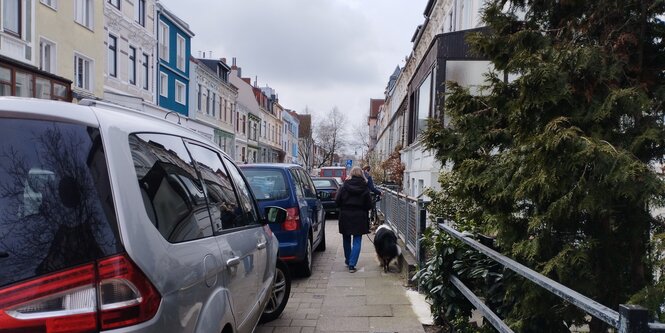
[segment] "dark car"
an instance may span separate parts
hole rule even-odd
[[[311,179],[302,167],[292,164],[245,164],[240,167],[248,181],[261,210],[269,206],[283,207],[287,212],[287,220],[280,224],[271,224],[270,227],[279,241],[279,257],[284,261],[297,264],[301,270],[304,276],[310,276],[312,271],[312,250],[324,251],[326,247],[325,234],[325,212],[315,186]],[[326,193],[322,193],[321,197],[327,197]]]
[[[318,192],[327,192],[330,196],[325,198],[321,200],[325,211],[327,215],[338,215],[338,208],[335,199],[338,190],[340,186],[336,178],[332,177],[312,177],[312,180],[317,191]]]

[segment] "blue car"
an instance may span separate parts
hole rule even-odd
[[[279,257],[284,261],[297,264],[305,277],[312,274],[312,250],[324,251],[326,247],[325,234],[325,211],[321,202],[321,196],[327,197],[328,193],[318,193],[311,179],[302,167],[292,164],[245,164],[240,167],[248,181],[261,210],[269,206],[277,206],[286,209],[287,213],[286,221],[281,224],[269,224],[279,243]]]

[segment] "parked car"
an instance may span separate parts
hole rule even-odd
[[[338,208],[335,199],[338,190],[341,185],[338,182],[336,178],[332,177],[312,177],[312,180],[317,191],[318,192],[325,192],[329,194],[329,197],[321,200],[325,211],[327,215],[338,215]]]
[[[286,285],[289,271],[277,261],[278,244],[267,223],[282,224],[287,212],[277,207],[259,208],[245,179],[231,159],[208,140],[181,126],[138,112],[90,101],[84,105],[32,99],[0,98],[0,279],[0,332],[252,332],[260,318],[267,320],[277,317],[288,301],[288,291],[274,284]]]
[[[319,196],[326,196],[325,192],[317,195],[316,189],[311,179],[302,167],[292,164],[245,164],[239,166],[247,178],[261,208],[272,206],[277,206],[286,209],[287,213],[286,221],[281,224],[271,224],[270,227],[279,241],[279,257],[285,261],[297,264],[304,276],[310,276],[312,272],[312,253],[314,249],[324,251],[326,247],[325,232],[325,213]]]

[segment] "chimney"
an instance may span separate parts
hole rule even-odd
[[[220,58],[220,61],[225,64],[226,64],[226,58]]]
[[[254,85],[254,87],[258,87],[258,76],[255,76]]]

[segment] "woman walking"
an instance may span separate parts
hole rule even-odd
[[[360,253],[362,239],[362,235],[369,233],[369,227],[368,210],[371,209],[371,198],[366,179],[361,168],[357,166],[351,169],[350,176],[339,190],[335,199],[340,211],[338,221],[339,231],[343,238],[343,244],[345,259],[345,264],[348,266],[350,274],[356,272],[356,267]]]

